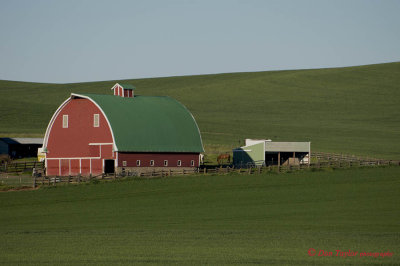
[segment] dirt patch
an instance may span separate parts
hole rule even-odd
[[[25,187],[13,187],[1,189],[0,187],[0,192],[9,192],[22,191],[37,190],[38,188],[39,187],[33,188],[34,187],[29,187],[23,186]]]

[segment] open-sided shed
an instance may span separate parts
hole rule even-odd
[[[263,139],[262,140],[246,139],[246,145],[233,150],[233,164],[236,166],[245,166],[254,165],[258,166],[265,165],[290,165],[309,164],[311,153],[311,147],[310,149],[311,142],[275,142]]]

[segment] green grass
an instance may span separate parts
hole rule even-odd
[[[229,264],[363,264],[398,263],[400,250],[399,167],[369,168],[323,172],[300,172],[282,175],[275,174],[255,175],[195,176],[160,179],[127,181],[40,189],[35,191],[9,192],[0,192],[0,260],[4,265],[17,264],[56,265],[84,264],[99,265],[122,264],[210,264],[214,265]],[[393,258],[370,258],[311,257],[306,254],[309,248],[333,251],[337,249],[374,252],[393,252]]]
[[[32,172],[28,173],[8,173],[0,174],[0,190],[10,188],[17,188],[25,186],[32,187],[33,183],[32,174]]]
[[[257,72],[160,78],[125,80],[123,82],[135,85],[137,94],[148,95],[168,95],[177,99],[188,107],[198,122],[206,146],[220,145],[221,151],[227,151],[243,143],[243,138],[269,138],[279,141],[312,141],[312,150],[353,154],[392,159],[400,159],[400,62],[356,67],[310,70]],[[110,88],[117,81],[112,81],[66,84],[49,84],[0,81],[0,136],[42,136],[53,113],[57,108],[72,92],[83,93],[111,93]]]

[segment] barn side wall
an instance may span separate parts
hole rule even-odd
[[[163,168],[172,167],[199,167],[199,153],[124,153],[118,152],[118,166],[124,167],[124,160],[126,163],[126,167],[137,167],[137,161],[140,160],[140,167],[152,167],[149,161],[154,160],[154,167],[165,167]],[[168,166],[164,166],[164,160],[168,160]],[[182,161],[181,162],[181,166],[178,166],[178,160]],[[194,162],[194,166],[190,165],[192,160]]]

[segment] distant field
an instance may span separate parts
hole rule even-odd
[[[312,149],[320,151],[345,153],[393,159],[400,159],[400,63],[384,64],[344,68],[309,70],[260,72],[142,79],[123,81],[137,86],[136,93],[144,95],[168,95],[177,99],[187,106],[197,119],[205,143],[208,149],[213,149],[213,145],[219,145],[220,149],[228,150],[243,143],[243,138],[269,138],[282,141],[312,141]],[[56,109],[72,92],[91,93],[111,93],[110,88],[116,81],[95,82],[70,84],[47,84],[0,81],[0,135],[43,136],[49,119]]]
[[[358,264],[394,264],[400,262],[400,212],[399,208],[400,194],[400,167],[390,167],[301,173],[258,175],[196,176],[146,180],[134,180],[104,184],[56,187],[31,191],[0,193],[0,262],[5,265],[17,264],[56,265],[85,264],[98,265],[123,264],[209,264],[213,265],[230,264]],[[392,252],[394,256],[385,258],[335,257],[310,257],[307,252],[310,248],[334,252],[338,249],[362,252]]]

